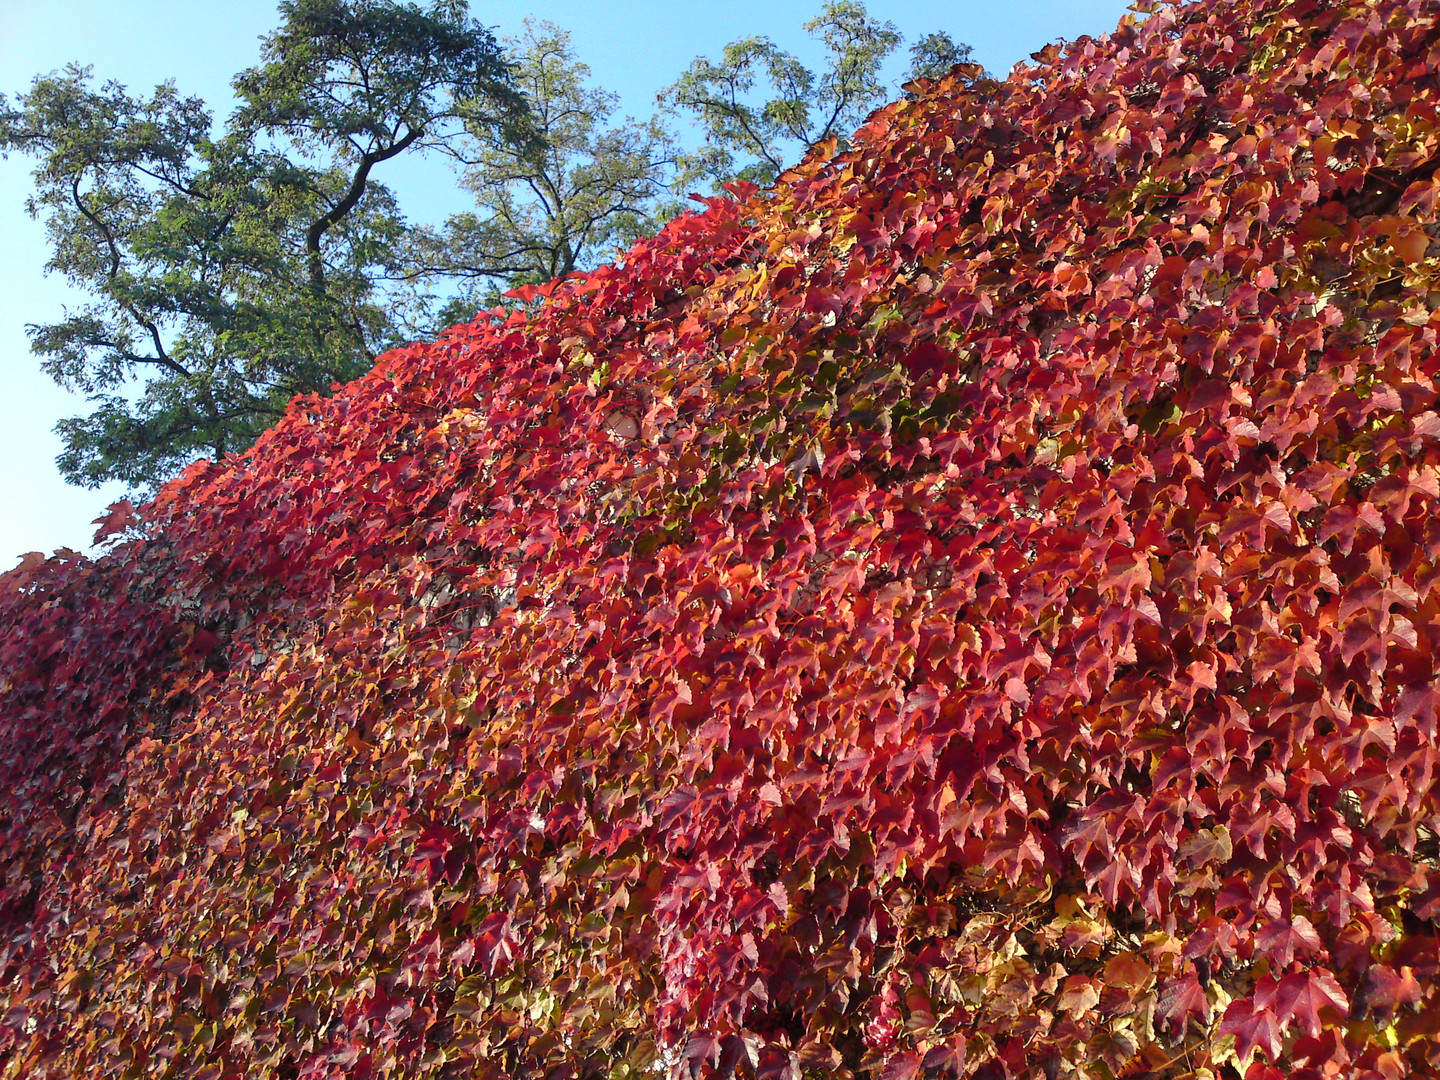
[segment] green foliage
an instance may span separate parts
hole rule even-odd
[[[972,63],[972,50],[969,45],[955,42],[948,33],[942,31],[925,35],[909,48],[910,62],[908,75],[910,79],[938,79],[948,75],[956,65]]]
[[[472,124],[469,143],[457,153],[463,164],[463,183],[475,196],[478,210],[451,216],[439,230],[417,229],[411,239],[407,273],[413,281],[449,275],[468,283],[465,293],[442,312],[441,325],[448,325],[496,303],[505,287],[524,284],[539,285],[581,269],[590,269],[662,224],[661,198],[674,152],[670,135],[658,118],[609,126],[618,96],[589,84],[590,69],[574,55],[569,33],[552,24],[527,18],[523,34],[504,42],[516,85],[529,104],[525,127],[519,133]]]
[[[87,396],[93,411],[59,424],[66,447],[58,462],[66,480],[91,487],[115,479],[140,487],[157,485],[194,457],[241,451],[280,416],[293,395],[325,391],[366,371],[380,351],[399,342],[402,316],[381,287],[405,228],[392,194],[370,177],[375,166],[406,151],[444,145],[469,128],[515,130],[524,111],[494,40],[455,0],[439,0],[427,8],[381,0],[291,0],[281,5],[282,25],[264,43],[261,64],[235,78],[241,108],[218,136],[203,103],[163,84],[149,98],[132,96],[113,81],[95,89],[86,67],[40,77],[12,108],[0,98],[0,146],[37,159],[31,215],[44,218],[54,251],[48,265],[93,298],[57,322],[30,326],[32,347],[57,383]]]
[[[705,134],[701,148],[680,158],[678,188],[708,179],[717,186],[737,181],[770,185],[812,145],[832,138],[847,146],[848,135],[892,93],[880,79],[881,66],[903,41],[894,23],[873,19],[859,0],[828,0],[820,14],[803,25],[806,31],[823,43],[828,58],[824,70],[814,71],[765,36],[752,36],[727,44],[718,63],[701,56],[676,82],[661,92],[660,101],[670,109],[691,114]],[[970,58],[969,46],[957,45],[946,33],[931,33],[912,46],[908,79],[937,77]]]

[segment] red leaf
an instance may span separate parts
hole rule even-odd
[[[1350,1010],[1350,1000],[1330,972],[1323,968],[1315,968],[1285,976],[1280,982],[1276,994],[1276,1010],[1279,1020],[1287,1026],[1292,1022],[1297,1023],[1312,1037],[1318,1035],[1322,1026],[1320,1018],[1320,1010],[1328,1008],[1343,1018]]]
[[[183,654],[192,661],[200,661],[209,657],[220,643],[218,636],[204,627],[194,627],[190,639],[183,650]]]
[[[1206,1025],[1211,1021],[1211,1005],[1194,971],[1167,982],[1160,991],[1155,1010],[1155,1017],[1162,1021],[1177,1035],[1183,1032],[1191,1018],[1196,1018]]]
[[[966,1058],[967,1041],[964,1036],[957,1033],[948,1037],[946,1041],[928,1051],[923,1060],[923,1067],[928,1070],[958,1073],[964,1065]]]
[[[1258,1009],[1249,1000],[1238,1000],[1231,1003],[1217,1030],[1219,1036],[1232,1035],[1236,1038],[1235,1052],[1242,1062],[1246,1062],[1256,1047],[1263,1050],[1272,1061],[1278,1058],[1281,1046],[1279,1021],[1269,1009]]]
[[[1433,682],[1422,685],[1406,687],[1398,696],[1395,711],[1395,719],[1398,724],[1416,723],[1420,731],[1428,737],[1433,737],[1436,730],[1437,713],[1440,713],[1440,691]]]
[[[668,828],[698,800],[698,790],[693,785],[685,785],[673,791],[662,800],[656,815],[657,822],[661,828]]]
[[[1181,843],[1178,850],[1178,856],[1192,866],[1197,867],[1213,862],[1225,863],[1232,857],[1233,846],[1228,827],[1223,824],[1211,829],[1202,829]]]
[[[881,1080],[911,1080],[920,1073],[921,1060],[914,1052],[905,1051],[894,1055],[885,1064],[880,1073]]]
[[[92,543],[99,543],[107,537],[121,532],[137,523],[138,519],[132,504],[127,498],[110,505],[107,513],[93,520],[92,523],[99,526],[93,537]]]
[[[713,1064],[718,1062],[723,1044],[719,1038],[708,1032],[690,1035],[684,1053],[686,1060],[697,1062],[705,1061]]]
[[[35,575],[36,571],[46,563],[45,555],[32,551],[21,556],[20,561],[16,566],[0,574],[0,593],[13,594],[20,593]]]
[[[1097,885],[1106,902],[1113,905],[1119,902],[1127,886],[1138,889],[1140,885],[1138,878],[1128,860],[1116,857],[1106,863],[1099,872],[1093,875],[1086,874],[1092,887]]]
[[[1312,923],[1303,916],[1296,916],[1290,920],[1274,920],[1267,924],[1256,934],[1255,941],[1258,948],[1270,956],[1273,968],[1282,968],[1288,965],[1297,954],[1306,955],[1321,950],[1321,940]]]
[[[1416,230],[1396,235],[1391,242],[1391,247],[1404,262],[1412,265],[1423,261],[1430,241],[1428,235],[1422,230]]]
[[[1099,1003],[1102,987],[1092,977],[1081,975],[1073,975],[1067,979],[1056,1001],[1057,1009],[1069,1012],[1073,1018],[1078,1019]]]
[[[1412,182],[1406,189],[1397,208],[1398,213],[1403,215],[1412,208],[1419,208],[1427,215],[1433,213],[1435,208],[1437,192],[1437,182],[1431,179]]]
[[[1411,966],[1402,966],[1398,972],[1388,966],[1376,965],[1367,972],[1364,995],[1365,1002],[1374,1009],[1389,1012],[1401,1006],[1413,1004],[1421,1000],[1423,993],[1422,988],[1415,978]]]

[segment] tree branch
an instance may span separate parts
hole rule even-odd
[[[113,282],[118,275],[122,260],[118,245],[109,227],[87,207],[79,188],[81,173],[77,173],[71,180],[72,197],[78,210],[98,230],[105,241],[111,256],[111,265],[107,275],[107,281]],[[157,355],[153,361],[180,375],[188,377],[190,372],[169,357],[158,328],[153,321],[143,316],[131,302],[115,296],[117,303],[149,333]]]
[[[306,238],[309,283],[318,291],[323,291],[325,284],[324,267],[320,244],[325,232],[344,219],[358,203],[366,189],[369,172],[375,164],[398,155],[423,136],[423,127],[410,129],[404,138],[381,151],[363,154],[357,167],[349,188],[343,198],[308,228]]]

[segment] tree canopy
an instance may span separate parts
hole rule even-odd
[[[58,322],[31,326],[32,345],[57,383],[87,395],[94,411],[58,425],[67,445],[59,463],[68,481],[92,485],[111,479],[151,488],[198,456],[241,451],[281,416],[293,395],[326,391],[365,372],[382,350],[400,343],[399,320],[378,280],[396,266],[404,224],[392,194],[371,177],[375,166],[405,151],[448,143],[464,130],[515,129],[524,110],[497,45],[457,0],[438,0],[427,8],[381,0],[286,0],[281,26],[263,42],[262,63],[235,78],[241,108],[219,134],[203,104],[165,84],[149,97],[134,97],[112,82],[96,88],[84,67],[41,78],[0,115],[0,147],[37,158],[31,213],[45,218],[54,253],[46,268],[64,275],[92,298]]]
[[[701,56],[676,82],[661,93],[660,101],[674,110],[691,114],[704,132],[701,147],[682,156],[678,186],[683,187],[705,178],[718,185],[738,181],[769,185],[810,146],[833,138],[843,144],[869,113],[892,96],[892,89],[879,80],[882,65],[904,40],[893,23],[872,18],[859,0],[827,0],[820,14],[805,23],[805,30],[825,45],[826,66],[817,72],[764,36],[746,37],[726,45],[717,63]],[[930,33],[912,46],[908,79],[939,77],[970,58],[970,47],[955,43],[947,33]],[[759,88],[767,83],[772,96],[765,98]]]
[[[580,270],[593,268],[659,227],[668,207],[670,169],[675,153],[672,136],[658,118],[607,125],[617,106],[616,95],[590,84],[590,68],[575,55],[568,32],[552,24],[527,18],[522,35],[503,42],[516,87],[529,105],[523,134],[482,126],[473,127],[469,143],[459,153],[463,184],[475,196],[476,210],[450,216],[439,230],[417,229],[408,240],[409,275],[414,279],[459,278],[470,285],[446,310],[452,323],[496,304],[505,290],[518,285],[539,285]]]

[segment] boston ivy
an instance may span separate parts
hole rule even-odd
[[[1440,899],[1436,652],[1440,639],[1439,318],[1440,26],[1422,0],[1207,0],[1148,6],[1107,38],[1049,48],[1001,83],[961,70],[874,114],[844,154],[822,146],[771,191],[709,201],[609,267],[526,294],[528,311],[489,313],[431,343],[398,350],[330,399],[301,398],[246,456],[196,465],[137,513],[118,505],[101,520],[107,554],[32,556],[0,582],[0,1077],[880,1077],[1405,1077],[1440,1073]]]

